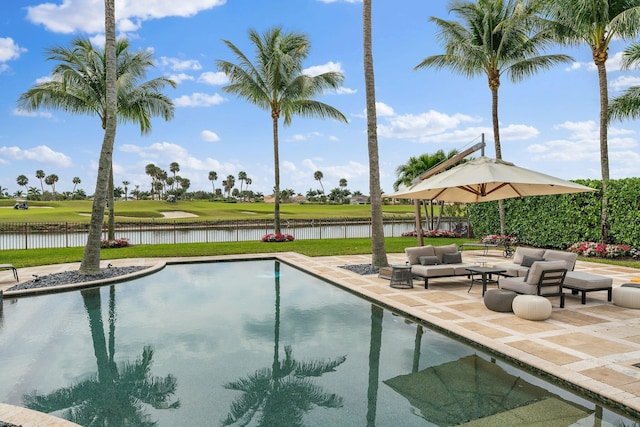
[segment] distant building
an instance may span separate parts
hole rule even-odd
[[[358,195],[356,196],[352,196],[350,199],[350,204],[355,205],[365,205],[369,203],[369,197],[367,196],[362,195]]]

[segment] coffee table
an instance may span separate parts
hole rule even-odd
[[[501,268],[481,266],[474,266],[472,267],[468,267],[465,269],[471,273],[471,285],[468,291],[469,292],[475,282],[482,282],[482,296],[484,297],[488,283],[498,283],[498,280],[493,279],[493,274],[499,275],[506,272],[506,270]],[[481,275],[481,279],[475,279],[472,275],[477,274]]]
[[[413,284],[412,280],[413,276],[411,270],[411,266],[407,265],[392,265],[391,270],[390,287],[395,288],[401,288],[405,289],[409,288],[413,288]]]

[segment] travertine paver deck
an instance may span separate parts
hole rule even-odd
[[[373,275],[362,276],[344,269],[339,266],[371,263],[371,257],[367,255],[320,257],[311,258],[295,253],[278,253],[273,256],[361,295],[427,322],[503,355],[529,365],[628,409],[636,417],[640,418],[640,368],[633,365],[640,364],[640,311],[616,306],[606,300],[607,292],[594,292],[587,294],[587,304],[581,305],[579,295],[567,295],[564,309],[559,309],[559,298],[550,297],[554,310],[550,319],[538,322],[521,319],[510,313],[497,313],[484,308],[481,285],[474,285],[469,293],[469,280],[464,277],[432,279],[426,291],[418,281],[413,289],[394,289],[389,286],[389,281]],[[640,270],[615,266],[578,261],[575,269],[612,277],[614,288],[640,275]],[[148,265],[176,262],[253,258],[250,255],[217,257],[109,260],[115,266]],[[78,268],[78,263],[19,269],[21,281],[31,279],[33,274],[41,275]],[[464,251],[463,261],[472,263],[485,262],[489,265],[504,261],[498,251],[482,257],[482,251]],[[12,275],[0,273],[0,291],[15,285]],[[389,263],[405,263],[405,254],[389,254]],[[40,425],[21,420],[23,427]],[[12,297],[11,293],[5,292],[5,299]],[[265,254],[254,256],[264,258]]]

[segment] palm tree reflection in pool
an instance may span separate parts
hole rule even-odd
[[[274,356],[271,368],[263,368],[241,379],[225,384],[224,388],[243,392],[233,403],[227,418],[222,421],[222,425],[247,425],[259,411],[260,414],[259,426],[303,426],[302,416],[315,406],[327,408],[338,408],[343,406],[343,399],[336,394],[324,392],[321,387],[315,384],[311,379],[332,371],[346,360],[346,356],[339,357],[334,360],[317,360],[300,362],[294,359],[291,346],[284,346],[285,358],[281,362],[279,358],[280,300],[280,263],[275,261],[275,315],[274,338]]]
[[[102,322],[100,288],[81,291],[85,308],[88,315],[98,372],[86,379],[68,387],[61,388],[48,394],[40,394],[36,391],[24,396],[24,404],[28,408],[47,413],[64,410],[64,418],[81,425],[155,426],[158,422],[150,420],[150,416],[144,412],[144,404],[149,405],[156,409],[175,409],[180,407],[179,399],[171,403],[170,398],[175,394],[177,387],[177,379],[170,374],[163,378],[150,376],[153,354],[153,349],[149,346],[145,346],[141,356],[133,362],[124,362],[118,367],[114,361],[115,345],[115,288],[111,285],[109,303],[109,335],[108,350]]]

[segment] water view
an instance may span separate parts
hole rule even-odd
[[[633,421],[456,341],[389,312],[283,263],[270,260],[174,265],[152,275],[126,283],[89,290],[5,301],[0,316],[0,401],[51,413],[83,425],[184,426],[244,425],[281,426],[413,426],[494,425],[529,425],[534,421],[553,426],[632,426]]]

